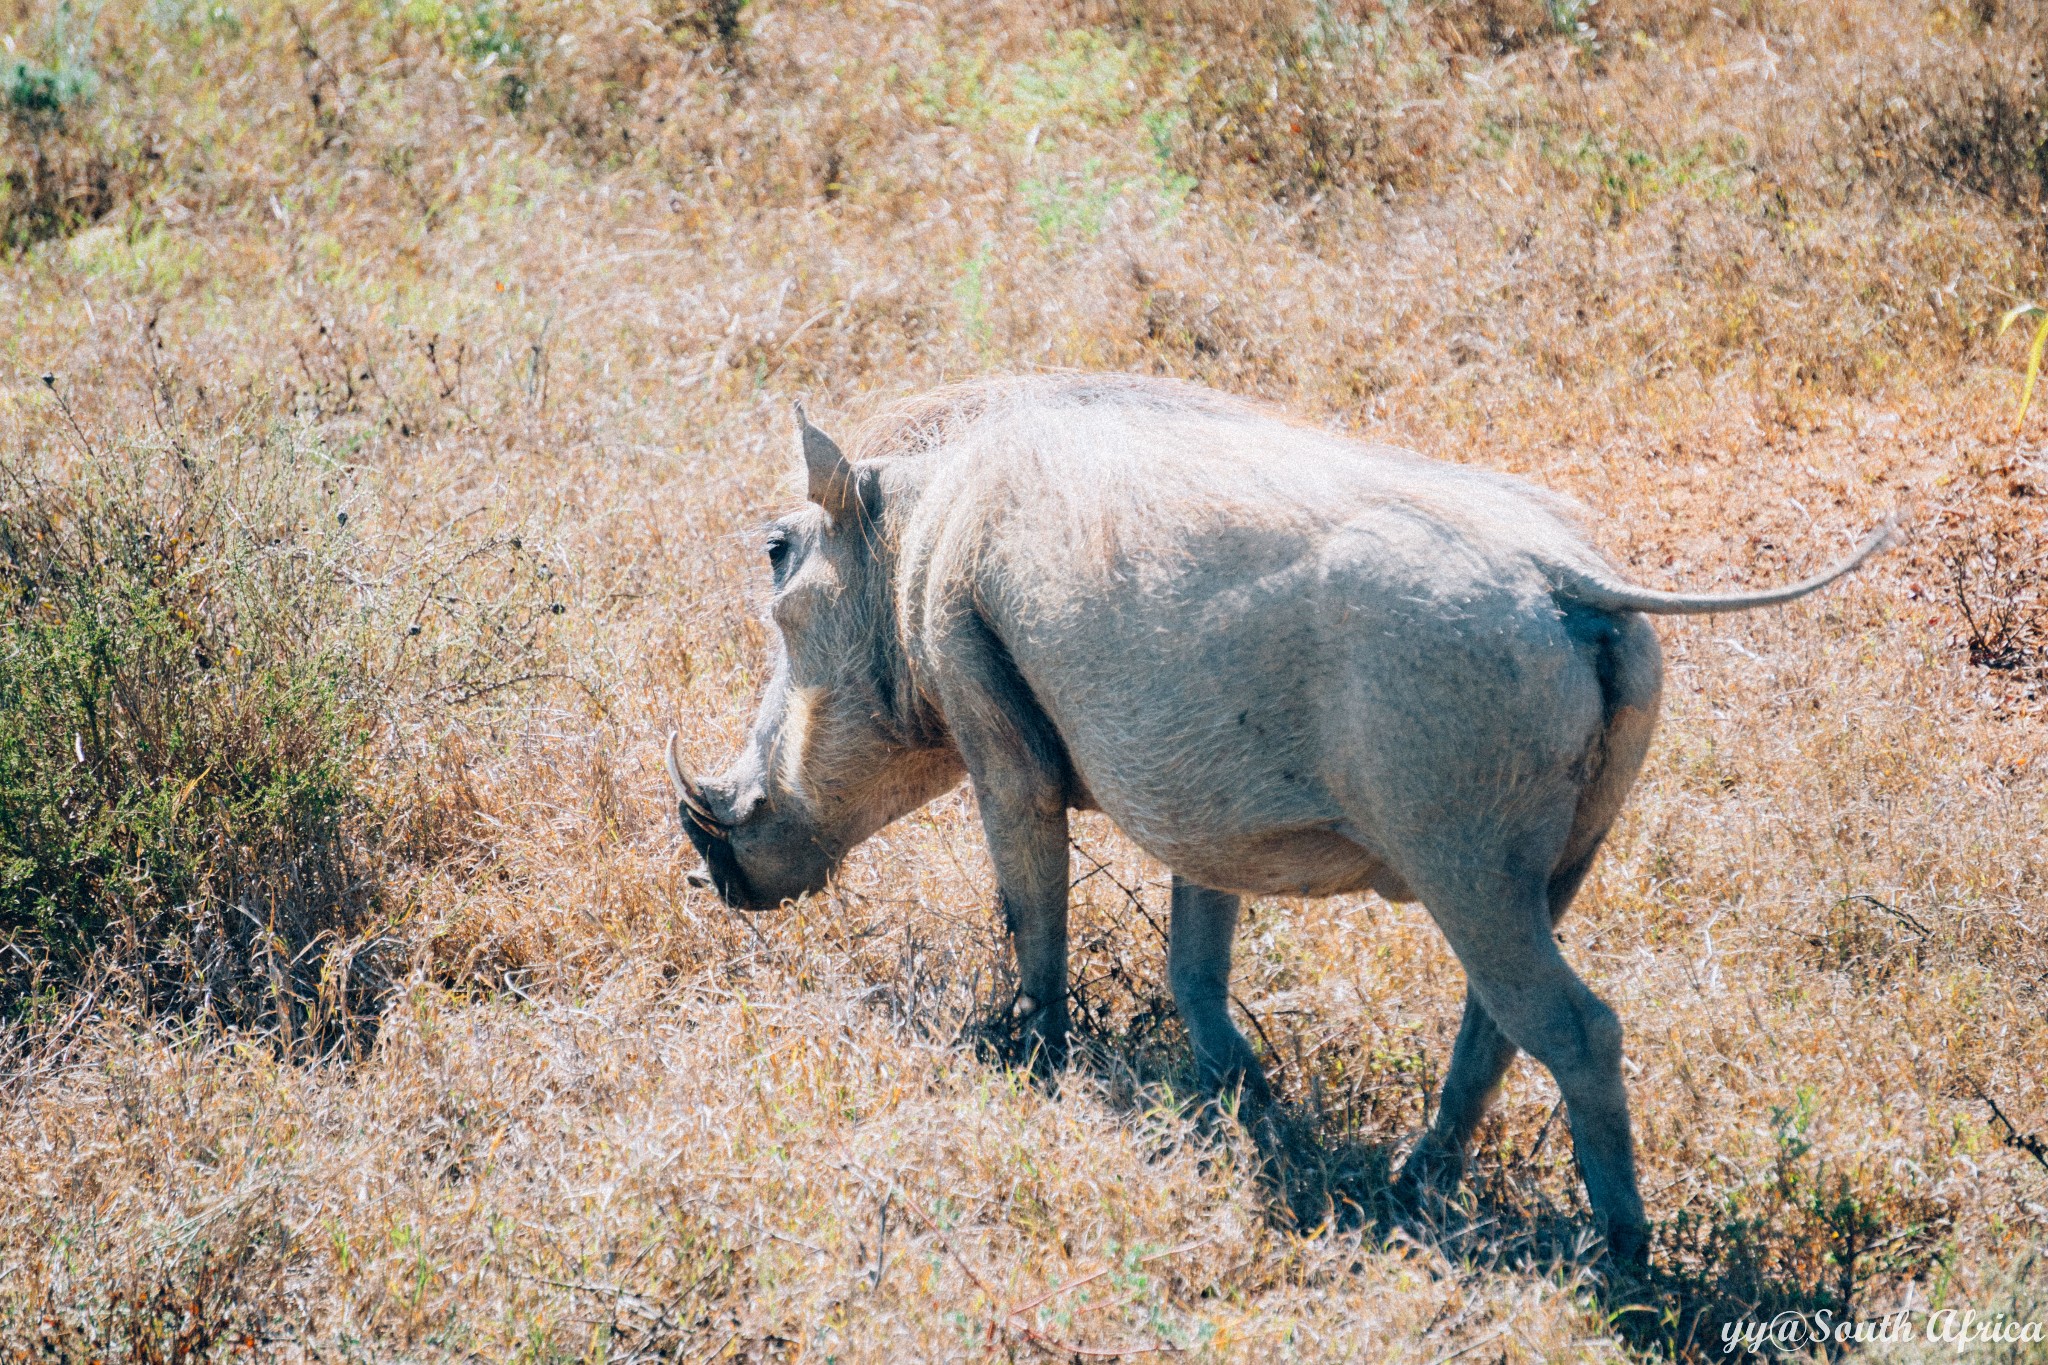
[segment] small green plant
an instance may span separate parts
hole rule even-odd
[[[993,247],[986,243],[965,264],[961,275],[952,291],[959,306],[963,325],[978,347],[986,347],[994,332],[989,319],[989,296],[988,271],[993,259]]]
[[[529,48],[516,12],[501,0],[484,0],[465,9],[449,7],[449,37],[454,50],[480,73],[494,73],[498,94],[507,112],[518,113],[525,108],[531,93],[529,74]]]
[[[1079,173],[1060,178],[1028,179],[1018,186],[1041,239],[1049,248],[1070,234],[1088,242],[1101,236],[1109,210],[1123,194],[1128,182],[1102,175],[1102,159],[1092,157]]]
[[[1146,134],[1146,146],[1155,164],[1158,182],[1158,222],[1163,229],[1178,219],[1190,196],[1200,183],[1196,177],[1178,168],[1174,162],[1176,140],[1186,123],[1185,110],[1174,109],[1149,111],[1144,115],[1143,124]]]
[[[1662,153],[1637,145],[1625,132],[1617,136],[1601,131],[1587,131],[1574,142],[1543,136],[1540,150],[1547,162],[1590,183],[1593,213],[1610,228],[1617,227],[1656,201],[1670,194],[1689,192],[1709,201],[1729,194],[1739,182],[1740,166],[1748,154],[1748,145],[1739,135],[1713,145],[1701,141]]]
[[[18,118],[57,120],[73,109],[89,102],[98,90],[98,74],[88,65],[67,56],[60,56],[48,65],[19,58],[10,59],[0,70],[0,97],[10,114]]]
[[[2029,302],[2009,310],[2001,320],[1999,331],[2001,338],[2015,323],[2024,322],[2034,325],[2015,423],[2016,432],[2023,426],[2043,363],[2044,349],[2048,349],[2048,308]]]
[[[524,109],[532,92],[530,81],[531,51],[518,11],[505,0],[482,0],[466,5],[439,0],[410,0],[397,11],[407,24],[430,32],[438,29],[450,57],[469,66],[482,77],[494,78],[498,97],[507,112],[518,113]]]
[[[1106,126],[1129,117],[1134,107],[1130,87],[1140,73],[1141,46],[1133,42],[1118,45],[1089,30],[1068,30],[1049,35],[1043,50],[1027,60],[999,64],[984,53],[936,59],[916,82],[919,106],[934,121],[965,128],[979,128],[992,123],[1021,132],[1036,127],[1051,135],[1066,129]]]
[[[1597,0],[1544,0],[1544,7],[1551,26],[1557,32],[1569,35],[1578,33],[1587,27],[1585,20]]]

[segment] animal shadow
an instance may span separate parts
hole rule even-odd
[[[1588,1295],[1609,1332],[1634,1350],[1682,1362],[1761,1360],[1723,1332],[1731,1324],[1830,1307],[1839,1318],[1847,1308],[1828,1288],[1758,1271],[1758,1257],[1701,1257],[1687,1239],[1684,1216],[1657,1225],[1649,1263],[1629,1266],[1608,1258],[1567,1151],[1551,1153],[1546,1174],[1532,1154],[1501,1154],[1483,1137],[1456,1192],[1403,1199],[1393,1185],[1413,1132],[1401,1127],[1359,1125],[1309,1099],[1278,1099],[1261,1107],[1240,1093],[1212,1097],[1196,1088],[1193,1055],[1167,1000],[1142,1001],[1119,1035],[1095,1028],[1080,1010],[1064,1067],[1054,1066],[1007,1015],[990,1015],[969,1034],[984,1062],[1029,1071],[1037,1084],[1056,1089],[1066,1077],[1087,1076],[1114,1107],[1135,1116],[1169,1104],[1193,1120],[1197,1138],[1222,1146],[1249,1137],[1268,1221],[1294,1235],[1357,1234],[1367,1245],[1410,1252],[1445,1276],[1541,1275]],[[1553,1117],[1563,1138],[1562,1112]]]

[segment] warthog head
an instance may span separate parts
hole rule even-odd
[[[666,762],[683,825],[723,900],[737,908],[767,908],[822,887],[848,851],[883,825],[943,792],[959,779],[960,767],[950,750],[918,735],[896,626],[891,578],[894,559],[883,524],[884,491],[878,469],[850,464],[834,442],[807,422],[800,407],[796,411],[810,504],[773,522],[765,544],[774,583],[770,613],[782,648],[747,746],[722,776],[697,781],[681,765],[676,737],[670,735]]]

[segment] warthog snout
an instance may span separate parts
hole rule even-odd
[[[738,909],[765,909],[824,886],[834,862],[803,819],[789,810],[779,810],[766,797],[759,782],[747,777],[698,780],[681,763],[678,737],[671,732],[666,749],[666,764],[684,831],[703,861],[714,889],[726,903]]]

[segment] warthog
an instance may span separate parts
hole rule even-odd
[[[683,824],[726,902],[762,908],[822,887],[850,848],[967,777],[977,801],[1019,970],[1014,1011],[1031,1041],[1057,1060],[1067,1031],[1068,811],[1098,809],[1172,872],[1168,975],[1204,1082],[1267,1097],[1258,1059],[1225,1012],[1241,895],[1373,892],[1425,904],[1466,971],[1468,991],[1436,1118],[1405,1164],[1400,1194],[1456,1184],[1468,1142],[1518,1048],[1547,1065],[1561,1090],[1590,1199],[1614,1255],[1641,1256],[1648,1231],[1635,1179],[1618,1018],[1568,967],[1553,935],[1642,763],[1661,694],[1660,646],[1643,613],[1725,613],[1792,601],[1855,569],[1885,541],[1883,531],[1824,574],[1775,591],[1703,597],[1629,585],[1573,532],[1568,503],[1506,475],[1355,443],[1194,386],[1121,377],[1046,377],[972,384],[898,406],[865,428],[851,460],[796,410],[809,504],[775,522],[766,540],[781,656],[746,750],[721,778],[695,782],[668,749]]]

